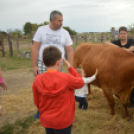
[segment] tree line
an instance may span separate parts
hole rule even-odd
[[[34,34],[38,28],[39,27],[45,25],[47,25],[51,22],[46,21],[43,23],[38,24],[36,23],[26,22],[23,26],[23,31],[22,31],[18,29],[13,29],[15,30],[9,29],[7,29],[6,33],[5,31],[1,31],[0,29],[0,34],[4,35],[3,36],[3,37],[7,37],[7,33],[10,33],[11,37],[14,38],[17,36],[19,38],[25,37],[24,36],[28,38],[32,38]],[[77,35],[87,36],[87,34],[83,33],[78,33],[74,30],[67,26],[63,26],[63,28],[67,30],[71,36],[77,36],[75,35],[79,36]],[[134,38],[134,23],[133,23],[127,27],[130,35],[132,35]],[[117,29],[114,30],[118,31]],[[103,33],[105,33],[104,31]],[[111,29],[110,30],[111,32]]]
[[[17,38],[21,38],[25,36],[29,38],[32,38],[35,32],[37,31],[38,27],[45,25],[47,25],[51,22],[46,21],[45,22],[40,24],[28,22],[25,23],[23,27],[23,31],[22,31],[18,29],[13,29],[15,30],[9,29],[8,28],[6,32],[4,31],[0,31],[0,33],[4,36],[2,37],[6,37],[8,32],[9,34],[10,32],[11,37],[14,38],[17,36],[19,37]],[[63,28],[67,30],[69,33],[69,34],[73,36],[74,35],[76,35],[76,31],[67,26],[63,26]]]

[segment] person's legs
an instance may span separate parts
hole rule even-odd
[[[55,129],[49,128],[45,128],[46,132],[46,134],[56,134],[55,131]]]
[[[78,108],[81,109],[82,108],[82,104],[80,103],[79,102]]]
[[[71,134],[71,129],[72,125],[68,127],[63,129],[55,129],[55,134]]]
[[[85,97],[82,97],[82,102],[83,108],[85,111],[88,107],[88,103]]]
[[[78,108],[81,109],[82,108],[81,97],[75,96],[75,100],[78,102],[79,102]]]

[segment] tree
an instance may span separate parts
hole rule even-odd
[[[42,23],[37,26],[39,27],[45,25]]]
[[[46,21],[45,20],[44,25],[47,25],[51,23],[47,21]]]
[[[28,22],[24,25],[23,29],[25,34],[31,33],[32,31],[32,26],[30,22]]]
[[[7,35],[8,34],[4,31],[0,31],[0,35],[1,33],[3,37],[6,37]]]
[[[134,23],[132,23],[132,24],[128,26],[128,30],[133,37],[134,39]]]
[[[14,29],[13,32],[12,37],[16,37],[17,34],[18,38],[22,38],[23,35],[21,30],[17,29]]]
[[[70,35],[76,35],[77,32],[76,31],[71,29],[70,27],[64,27],[66,26],[62,27],[68,31]]]
[[[36,24],[31,24],[32,26],[32,31],[35,32],[36,32],[39,26],[37,25],[39,24],[34,23]]]

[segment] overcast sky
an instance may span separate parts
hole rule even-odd
[[[22,30],[23,29],[23,25],[27,22],[36,23],[42,23],[45,21],[49,21],[49,15],[52,10],[58,10],[62,12],[64,21],[63,24],[64,26],[68,26],[73,29],[77,32],[105,32],[109,31],[111,27],[115,27],[117,29],[121,26],[127,26],[133,23],[134,23],[134,0],[0,0],[0,30],[2,30],[6,31],[11,28],[13,29],[17,28]]]

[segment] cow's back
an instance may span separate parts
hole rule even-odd
[[[96,52],[98,51],[98,54],[103,48],[104,47],[100,44],[94,44],[84,43],[80,45],[75,49],[74,54],[74,66],[75,68],[79,66],[82,62],[82,61],[88,52],[92,50],[90,49],[94,49],[92,48],[97,47]],[[99,47],[96,46],[100,45],[99,46]]]
[[[125,74],[124,69],[125,68],[127,64],[131,64],[129,62],[133,57],[134,59],[134,54],[122,49],[117,46],[112,46],[100,44],[82,44],[79,48],[78,47],[76,52],[75,52],[74,60],[79,60],[79,62],[77,65],[81,63],[82,63],[83,68],[85,71],[87,77],[88,77],[92,76],[95,72],[96,68],[99,70],[99,74],[97,77],[97,78],[92,84],[96,85],[100,87],[107,87],[113,89],[117,88],[117,84],[119,86],[118,88],[121,88],[122,84],[121,79],[123,82],[124,72]],[[76,58],[76,54],[77,52],[79,52],[79,55],[78,53]]]

